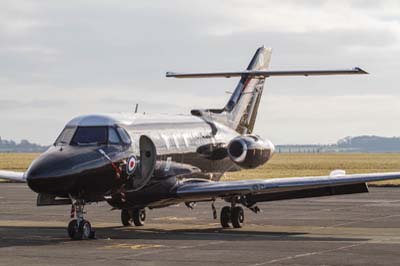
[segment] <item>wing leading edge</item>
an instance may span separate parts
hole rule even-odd
[[[25,177],[24,172],[16,172],[12,171],[0,170],[0,179],[4,179],[17,182],[26,182],[26,178]]]
[[[183,183],[177,190],[177,196],[184,199],[195,199],[199,200],[217,197],[223,197],[247,195],[261,195],[283,193],[287,193],[285,199],[295,198],[299,198],[299,192],[303,191],[306,193],[314,192],[322,188],[332,188],[339,187],[344,188],[353,185],[365,185],[366,182],[370,182],[386,180],[400,179],[400,172],[394,172],[390,173],[380,173],[324,176],[300,177],[278,178],[259,180],[252,180],[217,182]],[[358,191],[359,187],[355,186],[355,192],[348,191],[347,193],[336,193],[339,194],[345,194],[361,192],[368,192],[366,191]],[[291,192],[297,193],[287,194]]]

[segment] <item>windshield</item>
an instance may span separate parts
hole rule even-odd
[[[120,138],[119,138],[117,133],[115,129],[116,128],[110,127],[108,129],[108,143],[111,144],[121,144]]]
[[[78,127],[74,136],[71,142],[71,145],[77,145],[81,146],[88,145],[95,145],[106,144],[107,142],[107,127],[99,127],[95,126],[93,127]]]
[[[122,140],[124,144],[131,144],[131,140],[128,133],[122,128],[118,127],[117,129],[119,134],[120,134]]]
[[[55,142],[54,145],[66,145],[70,143],[73,136],[76,130],[76,128],[74,127],[66,127],[61,133]]]

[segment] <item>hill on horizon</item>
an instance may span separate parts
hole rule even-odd
[[[349,136],[341,139],[336,142],[338,143],[330,144],[315,144],[293,145],[276,145],[278,152],[294,152],[317,153],[342,152],[365,153],[391,153],[400,152],[400,137],[389,137],[362,135],[364,136],[355,136],[353,137]]]

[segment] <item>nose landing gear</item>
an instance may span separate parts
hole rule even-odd
[[[136,209],[130,210],[125,209],[121,210],[121,221],[124,227],[125,226],[130,226],[134,224],[136,226],[144,226],[146,217],[146,214],[145,209]]]
[[[84,219],[84,203],[83,201],[75,200],[71,208],[71,218],[74,218],[76,215],[76,219],[71,220],[68,225],[67,231],[69,236],[72,240],[93,239],[95,238],[95,232],[92,228],[90,222]]]

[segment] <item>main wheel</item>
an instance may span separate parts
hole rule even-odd
[[[242,207],[238,206],[232,209],[231,217],[231,221],[234,228],[241,228],[244,221],[244,211]]]
[[[133,221],[136,226],[143,226],[145,224],[146,214],[145,209],[134,209],[132,212],[132,217]]]
[[[132,224],[132,220],[130,211],[129,211],[125,209],[124,209],[122,210],[121,211],[121,221],[124,227],[125,226],[131,226]]]
[[[221,226],[224,228],[228,228],[230,227],[231,215],[231,207],[227,206],[226,206],[221,209],[220,220]]]

